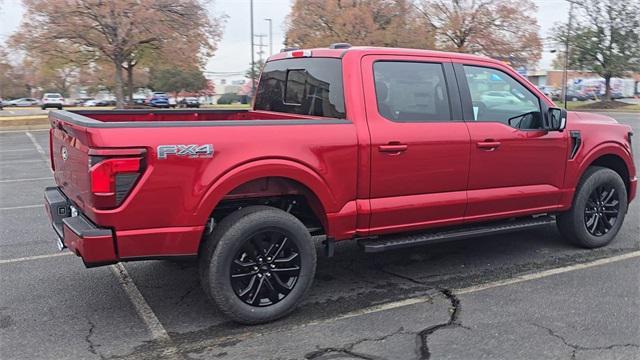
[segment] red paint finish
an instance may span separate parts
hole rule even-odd
[[[533,214],[566,210],[570,207],[578,181],[588,166],[603,155],[617,156],[626,166],[630,201],[636,194],[637,180],[627,134],[631,129],[599,114],[569,113],[566,130],[559,132],[535,130],[523,131],[499,122],[476,122],[462,117],[425,122],[392,122],[378,112],[373,67],[376,61],[434,62],[441,64],[467,64],[498,69],[520,82],[546,106],[554,106],[540,91],[501,62],[469,55],[416,50],[354,47],[349,49],[311,49],[312,57],[341,58],[346,121],[336,124],[325,118],[265,111],[230,111],[102,112],[80,111],[81,115],[100,122],[123,124],[115,127],[88,127],[71,122],[51,111],[51,154],[56,183],[81,212],[99,227],[113,229],[114,237],[81,239],[65,230],[65,242],[88,263],[127,259],[196,254],[209,216],[222,200],[259,196],[265,178],[280,178],[263,195],[305,195],[329,237],[337,240]],[[122,202],[116,208],[106,209],[96,204],[91,189],[90,162],[111,159],[140,158],[140,175]],[[158,159],[158,145],[213,145],[213,156],[193,158],[176,156]],[[570,158],[571,146],[570,131],[580,131],[582,143],[574,158]],[[459,94],[449,94],[451,108],[464,109]],[[276,125],[246,125],[251,120],[284,120]],[[224,126],[195,126],[202,121],[225,121]],[[466,79],[448,74],[446,82],[458,84]],[[276,54],[269,61],[287,58],[288,54]],[[319,123],[299,123],[311,119]]]

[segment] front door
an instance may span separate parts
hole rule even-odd
[[[484,220],[550,211],[558,206],[564,175],[568,145],[566,132],[547,132],[542,127],[542,117],[546,111],[546,104],[530,89],[506,68],[500,69],[489,64],[478,63],[454,64],[462,95],[471,101],[464,101],[470,108],[466,112],[472,116],[467,121],[471,142],[471,152],[468,189],[468,203],[465,219],[471,221]]]
[[[362,66],[367,119],[371,139],[370,234],[414,230],[434,226],[462,222],[466,205],[466,187],[469,164],[470,143],[468,131],[464,122],[452,65],[447,58],[422,57],[379,56],[372,55],[363,57]]]

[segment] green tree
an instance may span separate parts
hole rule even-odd
[[[614,77],[621,77],[630,71],[640,69],[640,0],[586,0],[582,2],[573,2],[577,8],[576,23],[569,32],[566,25],[559,25],[555,27],[554,32],[556,34],[553,38],[560,43],[569,42],[570,49],[568,59],[569,65],[573,68],[593,71],[605,79],[605,92],[604,101],[611,101],[610,80]]]
[[[206,89],[207,85],[207,80],[199,69],[194,68],[188,69],[170,68],[151,70],[149,86],[153,89],[159,91],[172,92],[177,96],[179,92],[183,91],[196,92]]]

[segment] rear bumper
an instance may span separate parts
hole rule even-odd
[[[69,200],[58,187],[49,187],[45,189],[44,197],[45,199],[45,207],[54,230],[62,246],[67,248],[82,258],[87,267],[99,266],[114,263],[118,261],[115,249],[115,241],[112,229],[102,228],[94,224],[80,212],[76,210],[72,215],[72,210],[73,206]]]

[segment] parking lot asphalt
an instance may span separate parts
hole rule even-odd
[[[53,185],[48,159],[48,133],[44,131],[0,132],[0,359],[211,358],[232,359],[631,359],[640,359],[640,205],[632,203],[624,225],[616,240],[604,249],[586,250],[567,245],[553,226],[532,231],[453,242],[377,254],[363,254],[354,242],[340,243],[333,258],[319,258],[315,285],[300,309],[285,319],[266,325],[247,327],[231,323],[206,299],[199,285],[194,262],[145,261],[85,270],[80,259],[68,252],[58,253],[53,242],[54,235],[42,205],[43,187]],[[639,114],[610,113],[612,117],[633,126],[636,134],[640,133]]]

